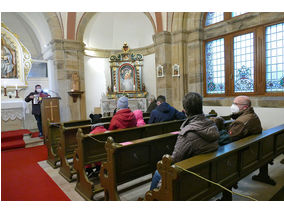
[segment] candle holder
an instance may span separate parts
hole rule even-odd
[[[7,96],[7,89],[8,88],[4,87],[4,96]]]
[[[16,94],[15,98],[19,98],[18,93],[18,89],[16,89]]]

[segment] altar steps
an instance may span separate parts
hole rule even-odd
[[[29,130],[25,129],[19,129],[21,130],[17,130],[11,131],[1,132],[1,151],[7,150],[20,148],[24,148],[36,146],[44,144],[43,143],[43,139],[39,138],[38,135],[40,133],[36,132],[33,132]]]

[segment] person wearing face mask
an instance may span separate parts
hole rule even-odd
[[[262,128],[261,123],[259,118],[254,111],[253,107],[251,106],[251,102],[248,96],[237,96],[234,100],[233,105],[232,103],[231,110],[232,114],[231,117],[236,121],[233,121],[229,128],[228,132],[233,141],[235,141],[250,135],[254,134],[258,134],[262,132]]]
[[[43,97],[49,97],[50,95],[46,93],[44,93],[41,87],[41,85],[36,85],[35,87],[35,91],[30,93],[25,99],[26,102],[28,102],[32,101],[32,113],[36,119],[39,132],[39,137],[41,137],[43,136],[42,129],[41,112],[40,106]]]

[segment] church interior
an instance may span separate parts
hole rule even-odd
[[[242,201],[284,201],[284,35],[284,12],[77,12],[1,12],[1,201],[99,201],[116,200],[125,201],[180,200],[215,201],[219,200]],[[203,154],[173,164],[166,154],[171,155],[175,143],[180,134],[181,121],[167,121],[154,124],[147,124],[152,115],[147,110],[153,98],[164,96],[168,104],[180,112],[184,111],[183,99],[190,92],[202,95],[203,113],[207,116],[222,116],[230,126],[231,106],[237,96],[244,95],[250,98],[251,104],[261,123],[262,131],[259,135],[252,135],[227,145],[212,154]],[[128,97],[128,107],[132,111],[141,109],[146,126],[120,130],[109,130],[103,133],[90,134],[93,123],[90,116],[101,114],[99,121],[108,130],[120,98]],[[43,96],[39,95],[42,131],[39,130],[38,121],[34,113],[35,98],[38,85]],[[159,190],[148,191],[156,168],[162,174],[162,182]],[[100,161],[100,174],[91,179],[86,172],[90,165],[95,166]],[[269,175],[261,181],[253,178],[262,172]],[[214,184],[224,185],[226,190]],[[32,101],[26,101],[32,96]]]

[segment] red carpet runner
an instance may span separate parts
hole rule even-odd
[[[49,176],[45,172],[38,164],[37,161],[42,161],[47,159],[47,150],[45,145],[39,146],[30,148],[22,149],[9,150],[1,152],[1,200],[4,201],[65,201],[70,200]]]
[[[22,129],[18,130],[12,131],[1,132],[1,151],[12,149],[20,148],[24,148],[25,147],[25,143],[23,139],[24,134],[31,134],[31,138],[40,136],[39,135],[39,132],[32,132],[26,129]]]
[[[25,147],[25,143],[23,139],[23,135],[26,134],[30,133],[30,131],[25,129],[20,130],[10,131],[5,132],[1,132],[1,151],[8,150],[8,149],[23,148]]]

